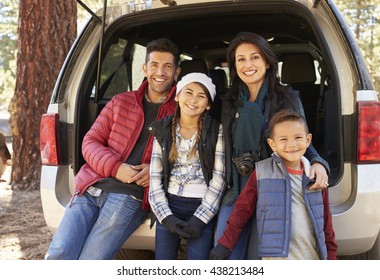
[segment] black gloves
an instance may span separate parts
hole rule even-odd
[[[184,231],[184,227],[188,227],[188,223],[180,219],[179,219],[173,215],[169,215],[162,220],[162,224],[172,233],[177,234],[181,237],[184,238],[189,238],[192,236],[186,231]]]
[[[190,239],[191,238],[198,238],[200,235],[203,229],[206,225],[206,223],[205,223],[196,217],[194,216],[192,216],[188,222],[188,226],[187,226],[182,229],[191,235]]]
[[[231,252],[229,249],[222,245],[219,244],[211,250],[209,257],[210,260],[226,260],[230,256]]]
[[[200,235],[203,229],[206,225],[207,224],[194,216],[192,216],[188,222],[182,220],[178,218],[173,215],[168,216],[162,220],[162,224],[171,232],[175,234],[177,234],[182,238],[188,239],[191,238],[198,238]]]

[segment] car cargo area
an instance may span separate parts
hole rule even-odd
[[[118,93],[137,89],[144,79],[142,66],[145,62],[146,46],[152,40],[166,36],[179,46],[181,54],[180,64],[181,70],[180,78],[190,72],[202,72],[208,74],[216,86],[217,96],[225,93],[230,89],[229,72],[226,54],[231,40],[240,32],[252,32],[263,36],[273,48],[278,60],[278,76],[280,83],[298,90],[312,138],[312,144],[330,166],[329,181],[329,201],[338,248],[338,255],[379,259],[379,236],[380,217],[378,207],[380,199],[379,166],[380,159],[379,140],[380,129],[378,118],[380,107],[368,68],[352,35],[333,1],[291,0],[265,0],[230,1],[184,0],[171,7],[165,0],[152,2],[152,8],[132,11],[124,9],[126,5],[107,6],[107,16],[103,18],[101,10],[94,14],[74,43],[57,80],[40,136],[43,155],[43,163],[41,175],[41,195],[45,218],[52,233],[56,230],[63,215],[64,209],[74,194],[75,176],[85,162],[82,153],[82,140],[105,105]],[[148,218],[124,244],[124,249],[155,250],[155,227],[151,228]],[[222,104],[216,97],[211,113],[218,118]]]
[[[81,91],[87,93],[80,96],[77,114],[80,121],[76,130],[77,143],[74,155],[74,172],[77,172],[84,162],[81,153],[81,140],[107,101],[113,96],[130,88],[135,89],[141,82],[143,77],[137,75],[143,61],[140,57],[145,54],[144,46],[153,39],[161,37],[168,37],[178,44],[182,53],[182,75],[190,71],[206,72],[214,81],[220,93],[228,88],[228,70],[226,60],[226,51],[230,40],[240,31],[247,31],[260,34],[268,40],[278,56],[279,66],[279,75],[281,83],[291,86],[299,91],[310,130],[313,135],[313,144],[320,154],[330,163],[330,186],[339,180],[342,172],[342,155],[339,108],[340,103],[335,80],[336,70],[331,65],[330,56],[325,47],[327,43],[319,33],[319,29],[311,20],[310,11],[298,3],[286,5],[271,3],[263,5],[251,3],[244,5],[228,5],[228,9],[222,3],[211,8],[206,3],[195,6],[183,6],[173,7],[172,12],[163,14],[165,9],[149,10],[136,14],[128,14],[117,19],[105,30],[103,50],[105,58],[102,63],[101,85],[100,90],[95,92],[97,55],[95,51],[86,76],[83,80]],[[128,76],[131,68],[132,75]]]

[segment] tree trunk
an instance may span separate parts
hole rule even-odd
[[[76,36],[77,30],[77,8],[75,0],[56,1],[52,0],[19,0],[19,18],[17,68],[15,93],[9,108],[11,115],[10,121],[13,134],[13,161],[11,177],[12,190],[18,190],[23,189],[34,190],[39,188],[41,164],[39,146],[39,130],[41,115],[46,112],[54,85],[65,58]]]

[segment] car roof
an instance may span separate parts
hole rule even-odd
[[[311,21],[313,17],[308,9],[302,4],[292,1],[287,1],[288,6],[284,6],[285,1],[269,1],[265,4],[247,1],[244,5],[232,5],[221,2],[212,6],[205,4],[171,7],[170,12],[162,8],[155,11],[146,11],[146,16],[142,13],[138,16],[133,14],[122,17],[114,24],[120,27],[118,36],[128,38],[138,30],[139,34],[136,42],[145,45],[153,39],[161,37],[168,37],[181,47],[181,52],[195,58],[204,58],[210,63],[215,65],[225,61],[226,51],[231,40],[238,32],[243,31],[253,32],[261,35],[277,48],[276,51],[281,54],[279,46],[290,45],[302,47],[309,46],[318,46],[318,39],[315,35],[315,28]],[[123,23],[133,19],[133,26],[126,24],[122,27]],[[107,30],[113,32],[113,27]]]

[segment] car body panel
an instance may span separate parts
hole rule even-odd
[[[146,29],[153,28],[153,23],[160,24],[166,20],[169,24],[161,24],[168,29],[157,30],[157,37],[166,32],[176,38],[181,38],[175,24],[183,24],[180,19],[194,15],[193,25],[196,26],[196,19],[205,18],[210,14],[213,20],[218,20],[218,16],[229,12],[234,15],[239,8],[242,15],[260,8],[268,12],[272,7],[277,16],[280,12],[293,13],[301,18],[305,16],[304,28],[310,28],[315,34],[315,42],[309,46],[311,50],[317,45],[320,52],[315,56],[322,55],[333,79],[333,91],[336,104],[336,131],[328,131],[337,136],[337,149],[339,164],[330,179],[329,195],[334,227],[339,248],[338,253],[346,255],[362,253],[370,249],[378,236],[380,223],[380,164],[355,164],[355,118],[357,101],[366,100],[377,101],[377,95],[374,89],[364,61],[359,50],[332,1],[312,1],[308,0],[296,1],[246,1],[242,2],[226,1],[203,1],[177,0],[178,7],[168,7],[157,0],[152,0],[152,9],[126,14],[130,10],[124,5],[111,7],[107,10],[110,14],[107,19],[108,23],[104,37],[106,43],[112,30],[130,30],[140,25]],[[88,82],[87,73],[95,71],[94,60],[98,53],[98,45],[101,35],[101,25],[92,20],[75,42],[61,70],[47,113],[59,113],[61,123],[67,125],[63,134],[66,141],[62,141],[67,147],[67,165],[57,166],[42,166],[41,185],[41,194],[46,222],[53,232],[58,225],[66,205],[70,200],[74,190],[74,177],[80,166],[77,160],[81,147],[80,136],[82,132],[79,125],[84,115],[82,92]],[[150,230],[148,219],[132,236],[125,244],[126,248],[154,250],[154,227]],[[278,52],[284,51],[293,44],[281,46],[273,45],[275,50],[279,46]],[[224,25],[225,29],[214,29],[214,33],[232,32]],[[101,10],[96,13],[101,16]],[[265,28],[258,26],[261,31]]]

